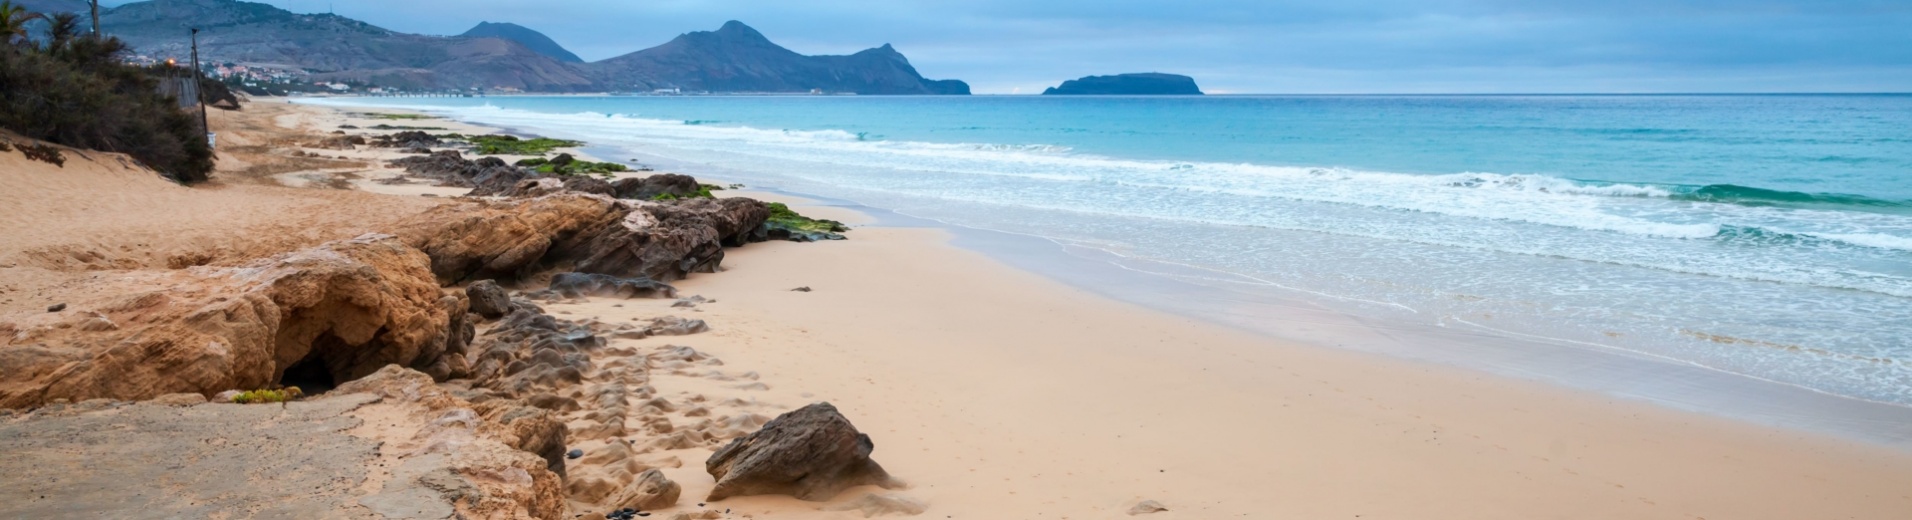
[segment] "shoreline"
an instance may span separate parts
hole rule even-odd
[[[1780,427],[1891,447],[1912,453],[1912,407],[1837,394],[1812,388],[1605,345],[1586,346],[1558,338],[1530,337],[1477,325],[1485,334],[1441,327],[1394,327],[1295,297],[1193,283],[1171,274],[1143,271],[1067,251],[1071,247],[1047,237],[966,226],[905,214],[825,195],[787,191],[772,185],[768,193],[885,215],[859,217],[858,222],[937,228],[952,233],[961,247],[1061,283],[1110,298],[1255,334],[1270,340],[1301,343],[1321,348],[1381,354],[1396,359],[1545,384],[1564,389],[1627,399],[1649,405],[1726,418],[1766,427]],[[729,183],[722,172],[611,145],[588,142],[581,150],[600,156],[648,156],[646,163]],[[416,109],[370,106],[366,108],[425,113]],[[295,104],[343,110],[335,101],[319,105]],[[766,187],[752,187],[744,193],[765,193]],[[1134,285],[1152,286],[1153,290],[1133,290]]]
[[[1777,498],[1797,490],[1800,481],[1784,485],[1778,475],[1797,467],[1828,463],[1822,456],[1843,451],[1840,466],[1862,460],[1880,464],[1871,467],[1876,471],[1868,480],[1876,485],[1878,482],[1912,482],[1912,451],[1905,449],[1904,436],[1835,436],[1817,428],[1798,428],[1801,424],[1793,424],[1793,428],[1772,427],[1771,421],[1758,421],[1752,417],[1725,417],[1705,404],[1680,406],[1678,402],[1643,398],[1642,396],[1616,396],[1537,378],[1493,374],[1468,367],[1314,344],[1268,334],[1266,331],[1244,331],[1227,323],[1193,321],[1190,316],[1118,297],[1117,294],[1085,288],[1082,283],[1066,283],[1052,274],[1030,269],[1028,264],[1006,264],[1000,250],[989,250],[987,247],[958,247],[957,242],[966,239],[966,233],[918,221],[918,225],[885,223],[886,217],[859,212],[868,208],[844,208],[833,203],[819,203],[802,193],[785,193],[769,186],[771,197],[760,197],[768,201],[785,201],[806,214],[838,219],[852,224],[877,224],[852,231],[849,243],[827,243],[814,249],[791,249],[787,244],[734,251],[722,277],[697,277],[683,282],[683,290],[720,294],[719,300],[736,303],[740,298],[764,298],[755,303],[759,312],[772,308],[784,311],[788,302],[779,293],[782,289],[768,289],[763,281],[747,281],[740,271],[756,271],[765,277],[784,275],[785,285],[806,285],[789,274],[791,270],[799,273],[828,273],[828,271],[855,271],[867,278],[886,271],[881,266],[816,266],[814,259],[803,263],[803,266],[785,266],[795,261],[787,255],[827,256],[836,260],[853,260],[853,258],[885,258],[887,256],[906,256],[908,261],[894,264],[917,264],[925,261],[921,256],[962,256],[966,261],[958,268],[949,265],[944,272],[963,271],[969,273],[969,283],[993,287],[1004,285],[999,279],[1015,279],[1014,285],[1041,287],[1032,290],[1041,296],[1026,296],[1029,300],[1067,299],[1067,304],[1051,304],[1043,310],[1068,309],[1070,314],[1102,315],[1097,327],[1113,327],[1115,323],[1150,323],[1161,327],[1185,327],[1175,335],[1156,334],[1164,341],[1189,335],[1229,336],[1215,341],[1234,346],[1229,358],[1207,354],[1206,363],[1191,363],[1177,378],[1146,375],[1150,372],[1139,365],[1153,365],[1153,361],[1129,366],[1131,380],[1161,380],[1161,382],[1189,382],[1210,377],[1210,369],[1220,369],[1244,357],[1258,357],[1272,363],[1269,358],[1293,360],[1295,356],[1308,359],[1308,362],[1335,365],[1333,376],[1318,382],[1356,382],[1354,386],[1396,386],[1396,395],[1366,397],[1363,401],[1388,401],[1388,420],[1401,421],[1393,407],[1409,400],[1439,411],[1414,416],[1417,419],[1439,414],[1445,421],[1455,421],[1470,425],[1493,424],[1521,432],[1488,428],[1494,434],[1531,435],[1534,429],[1546,433],[1537,437],[1490,445],[1495,451],[1509,451],[1509,445],[1526,445],[1532,452],[1523,454],[1543,462],[1550,469],[1581,477],[1581,468],[1568,465],[1554,466],[1561,440],[1581,438],[1580,448],[1603,452],[1598,457],[1575,457],[1575,464],[1586,459],[1616,459],[1616,461],[1628,461],[1603,469],[1640,479],[1646,472],[1692,472],[1688,477],[1660,481],[1660,497],[1636,497],[1646,505],[1660,505],[1662,501],[1686,501],[1697,490],[1687,482],[1732,482],[1734,489],[1765,489]],[[952,311],[945,303],[913,302],[875,308],[860,306],[855,314],[863,317],[854,321],[838,321],[836,327],[815,327],[831,307],[854,306],[857,299],[888,296],[885,287],[905,287],[913,284],[905,279],[880,279],[880,281],[865,281],[870,286],[847,296],[832,299],[832,306],[807,306],[804,318],[783,324],[802,335],[889,335],[885,340],[870,340],[870,338],[836,338],[861,349],[837,346],[836,351],[850,353],[847,357],[891,357],[893,365],[885,365],[887,373],[908,373],[910,377],[895,377],[892,381],[868,380],[868,384],[882,390],[854,392],[863,389],[840,380],[857,380],[857,375],[838,375],[818,380],[818,373],[832,373],[837,368],[802,354],[755,352],[743,346],[723,346],[717,353],[750,361],[750,365],[783,367],[781,372],[815,387],[818,382],[836,382],[837,392],[845,392],[845,399],[818,391],[818,395],[843,405],[860,424],[870,421],[854,414],[861,409],[886,409],[889,413],[877,413],[880,426],[866,426],[881,441],[881,429],[895,421],[889,413],[897,413],[925,421],[924,418],[902,412],[907,406],[895,402],[895,396],[874,396],[874,394],[891,394],[893,384],[904,384],[901,380],[936,380],[933,371],[919,371],[922,366],[949,367],[960,363],[940,356],[935,361],[920,361],[913,352],[899,352],[899,345],[921,342],[903,331],[884,331],[895,328],[871,324],[897,321],[928,325]],[[1346,430],[1324,435],[1320,427],[1302,432],[1302,435],[1324,444],[1319,448],[1334,454],[1316,461],[1317,465],[1335,466],[1336,457],[1353,454],[1356,459],[1365,459],[1365,465],[1393,466],[1388,472],[1400,472],[1400,465],[1421,465],[1423,457],[1436,457],[1468,476],[1454,486],[1460,489],[1443,489],[1436,494],[1454,500],[1457,495],[1472,495],[1476,501],[1507,503],[1515,494],[1525,498],[1548,497],[1528,504],[1533,515],[1561,503],[1586,503],[1613,518],[1689,518],[1680,514],[1667,514],[1664,510],[1622,508],[1618,501],[1599,505],[1588,502],[1587,495],[1577,495],[1568,482],[1550,482],[1547,486],[1531,487],[1519,494],[1498,487],[1521,487],[1534,481],[1527,471],[1539,472],[1540,468],[1516,470],[1514,461],[1472,461],[1470,457],[1455,457],[1453,453],[1434,453],[1434,451],[1411,451],[1401,454],[1403,461],[1372,461],[1359,454],[1378,447],[1388,447],[1388,442],[1367,438],[1365,442],[1380,442],[1380,444],[1336,444],[1344,435],[1356,438],[1377,434],[1369,424],[1342,424]],[[1121,504],[1157,498],[1174,509],[1174,502],[1195,498],[1207,510],[1192,515],[1191,518],[1205,518],[1211,514],[1263,514],[1271,510],[1284,510],[1301,516],[1332,516],[1353,510],[1376,512],[1387,507],[1354,507],[1361,499],[1356,495],[1337,495],[1338,507],[1349,507],[1343,510],[1317,504],[1294,510],[1293,505],[1262,503],[1243,508],[1241,497],[1254,494],[1251,488],[1216,493],[1216,489],[1175,489],[1158,493],[1133,492],[1123,497],[1108,492],[1118,488],[1117,482],[1104,482],[1096,486],[1063,486],[1065,489],[1054,489],[1059,495],[1100,495],[1101,508],[1077,511],[1097,515],[1097,512],[1119,512]],[[1183,401],[1154,401],[1142,408],[1159,413],[1167,409],[1180,409],[1180,421],[1169,421],[1175,424],[1206,421],[1203,417],[1190,417],[1209,412],[1213,422],[1217,419],[1238,419],[1254,402],[1266,398],[1293,400],[1294,394],[1307,394],[1297,389],[1260,388],[1244,393],[1245,388],[1233,388],[1233,400],[1227,408],[1190,401],[1212,400],[1226,391],[1189,392]],[[1120,412],[1097,405],[1099,413],[1067,413],[1067,408],[1079,403],[1051,403],[1037,406],[1038,411],[1023,409],[1023,421],[1036,422],[1055,421],[1071,425],[1082,421],[1101,421]],[[1713,514],[1695,514],[1712,518],[1717,514],[1728,518],[1790,518],[1790,516],[1823,514],[1826,502],[1811,509],[1777,512],[1787,505],[1763,505],[1763,507],[1749,507],[1748,503],[1733,506],[1745,508],[1722,514],[1714,511]],[[1394,511],[1402,518],[1481,518],[1480,509],[1426,510],[1426,502],[1418,505],[1397,505]],[[957,493],[956,502],[965,506],[954,510],[958,514],[1002,514],[1002,509],[971,510],[971,505],[977,501],[998,501],[1016,493],[1011,487],[996,487],[993,493]],[[1059,356],[1048,356],[1048,363],[1040,363],[1045,370],[1082,362],[1086,357],[1109,356],[1112,353],[1080,346],[1048,346],[1050,350],[1072,350]],[[1725,471],[1721,466],[1707,466],[1703,459],[1735,459],[1740,453],[1766,453],[1763,457],[1777,457],[1791,461],[1766,461],[1772,465],[1744,466]],[[883,233],[883,241],[901,239],[911,245],[871,245],[875,249],[887,249],[883,254],[827,254],[819,250],[870,244],[870,234]],[[1159,466],[1182,465],[1185,471],[1212,476],[1225,473],[1233,461],[1206,461],[1205,465],[1187,466],[1187,461],[1159,460]],[[1150,453],[1172,453],[1186,459],[1200,459],[1168,438],[1153,438],[1156,442],[1143,450]],[[1023,396],[1037,396],[1043,392],[1068,392],[1054,384],[1085,384],[1081,374],[1055,378],[1057,383],[1033,385],[1037,392],[1023,392]],[[1375,485],[1371,491],[1378,493],[1382,487],[1364,478],[1317,490],[1330,495]],[[896,431],[925,440],[935,432],[963,429],[957,424]],[[1141,348],[1152,360],[1189,356],[1184,350],[1163,350],[1130,344],[1130,348]],[[1433,388],[1436,396],[1447,396],[1447,400],[1483,400],[1492,402],[1475,408],[1450,401],[1440,403],[1441,397],[1423,402],[1419,392]],[[1912,507],[1912,501],[1903,495],[1896,500],[1882,499],[1870,514],[1882,514],[1897,507]],[[1314,409],[1315,415],[1360,415],[1343,407],[1352,407],[1350,400]],[[935,512],[949,512],[951,495],[928,493],[925,497],[935,504]],[[985,363],[967,365],[967,374],[988,375],[1007,368]],[[973,304],[985,296],[970,293],[971,298],[952,298],[950,302],[966,302],[958,305],[963,311],[985,313]],[[1019,507],[1043,511],[1055,507],[1054,501],[1020,501]],[[1120,392],[1123,380],[1101,380],[1095,387],[1106,392]],[[1027,340],[990,336],[985,342],[1009,342],[1026,348],[1037,348]],[[1016,331],[1022,335],[1037,335],[1042,323],[1019,323]],[[1029,445],[1029,438],[1000,438],[988,445]],[[1187,438],[1211,438],[1219,435],[1209,430],[1183,430]],[[965,392],[964,386],[951,385],[939,392],[923,392],[918,397],[940,396],[946,392]],[[910,457],[910,465],[936,466],[937,457]],[[781,264],[771,274],[755,270],[751,263]],[[1115,447],[1105,444],[1105,453],[1136,453],[1136,447]],[[1011,373],[1041,380],[1044,375],[1031,375],[1037,369],[1011,369]],[[1262,382],[1259,375],[1232,373],[1237,381]],[[1401,392],[1396,385],[1404,378],[1409,386],[1422,386],[1417,392]],[[1256,445],[1250,438],[1237,438],[1219,445]],[[1148,428],[1145,424],[1102,424],[1108,428]],[[1286,457],[1307,457],[1291,452],[1272,459],[1262,459],[1269,466]],[[1074,442],[1047,445],[1056,451],[1071,451]],[[1609,483],[1614,489],[1639,489],[1642,484]],[[1579,422],[1583,428],[1552,430],[1564,422]],[[1107,319],[1101,312],[1118,307],[1120,319]],[[764,250],[781,249],[776,260],[759,260],[761,256],[772,256]],[[913,476],[906,466],[892,466],[899,476]],[[1402,480],[1388,487],[1415,487],[1415,480]],[[1546,409],[1545,417],[1519,417],[1533,412],[1533,409]],[[1512,474],[1522,474],[1523,483],[1500,479]],[[990,461],[1013,459],[1007,452],[990,457]],[[750,315],[751,321],[775,321],[766,315]],[[962,472],[945,472],[940,478],[962,478]],[[880,461],[891,461],[889,451],[878,451]],[[1603,495],[1592,487],[1578,487],[1581,492]],[[967,323],[989,323],[990,319],[959,319]],[[1120,472],[1116,465],[1098,469],[1097,472]],[[1092,453],[1082,453],[1078,461],[1094,461]],[[1044,468],[1024,467],[1031,474],[1042,474]],[[1486,445],[1476,445],[1475,455],[1488,452]],[[1271,430],[1281,430],[1277,423],[1259,425]],[[1149,401],[1149,396],[1127,396],[1131,400]],[[998,352],[998,359],[1010,359],[1010,352]],[[1308,487],[1308,482],[1286,482],[1292,486]],[[765,193],[762,186],[743,193]],[[1388,377],[1375,377],[1370,371],[1388,373]],[[1080,312],[1078,308],[1097,308],[1097,312]],[[723,174],[709,176],[709,180],[723,180]],[[739,296],[729,292],[750,292],[753,296]],[[1006,298],[1002,302],[1020,302],[1023,298]],[[950,350],[960,350],[958,344],[945,344]],[[837,279],[837,283],[853,283],[853,279]],[[998,396],[1004,402],[1013,401],[1011,396]],[[1478,431],[1473,440],[1487,439]],[[1655,437],[1634,432],[1658,432]],[[695,175],[697,168],[680,168]],[[906,371],[904,367],[918,367],[918,371]],[[1856,470],[1848,466],[1836,472]],[[1855,512],[1857,516],[1868,516],[1868,512]],[[949,458],[957,449],[942,454]],[[859,331],[857,329],[880,329],[880,331]],[[1439,478],[1432,473],[1422,478]],[[1715,507],[1725,507],[1725,503],[1715,503]],[[1863,401],[1835,398],[1837,401]],[[926,317],[933,310],[937,317]],[[891,403],[872,403],[872,401],[891,401]],[[1596,439],[1588,443],[1583,436]],[[1807,393],[1799,388],[1783,387]],[[1055,442],[1054,438],[1037,442]],[[1336,395],[1345,388],[1335,388]],[[1122,338],[1105,338],[1105,340],[1122,340]],[[1271,453],[1256,453],[1268,457]],[[1101,400],[1101,398],[1088,398],[1088,400]]]

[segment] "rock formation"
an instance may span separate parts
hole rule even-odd
[[[408,176],[432,180],[441,186],[474,188],[473,196],[491,195],[511,189],[521,181],[534,176],[531,172],[507,164],[495,157],[486,157],[475,160],[465,159],[458,150],[441,150],[428,155],[409,157],[391,161],[391,165],[405,170]]]
[[[482,280],[466,287],[466,291],[470,312],[489,320],[494,320],[502,318],[511,312],[513,308],[509,294],[495,282],[490,280]]]
[[[715,501],[734,496],[785,494],[808,501],[827,501],[844,489],[861,485],[897,486],[896,482],[869,456],[875,447],[869,436],[861,433],[829,403],[817,403],[779,416],[755,432],[735,440],[716,451],[706,462],[706,469],[718,482],[707,499]]]
[[[431,256],[433,272],[447,285],[469,280],[492,278],[513,279],[547,269],[666,281],[678,280],[696,272],[714,272],[724,256],[723,248],[764,240],[763,224],[769,213],[764,203],[749,199],[691,199],[663,202],[625,202],[602,196],[568,193],[505,201],[478,201],[437,207],[403,224],[399,236]]]
[[[656,469],[649,469],[640,474],[633,483],[611,497],[607,504],[614,508],[631,508],[641,511],[661,509],[675,506],[681,494],[681,486],[665,477],[662,472]]]
[[[594,296],[629,298],[675,298],[676,290],[671,286],[646,278],[621,278],[600,274],[578,273],[561,273],[553,277],[549,290],[553,295],[568,298],[574,298]]]
[[[661,195],[669,195],[680,198],[691,197],[700,191],[700,185],[695,178],[685,175],[665,173],[641,178],[625,178],[612,183],[615,191],[615,196],[619,198],[641,200],[652,200]]]
[[[367,375],[391,364],[413,368],[440,380],[468,373],[463,354],[472,334],[463,293],[442,293],[430,273],[428,257],[391,236],[367,235],[230,268],[201,267],[163,273],[137,272],[94,281],[123,297],[87,304],[85,310],[50,315],[23,323],[0,323],[0,372],[8,375],[0,384],[0,408],[35,407],[55,398],[76,401],[95,398],[139,400],[175,393],[210,395],[230,389],[258,389],[282,383],[317,386],[308,393]]]

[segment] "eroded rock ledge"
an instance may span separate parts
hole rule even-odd
[[[649,385],[652,369],[690,377],[755,380],[755,373],[731,376],[709,368],[722,363],[689,347],[608,348],[603,333],[625,338],[699,333],[709,328],[702,321],[666,316],[643,326],[557,319],[490,280],[517,282],[557,271],[548,293],[568,297],[608,293],[631,297],[673,297],[668,281],[719,269],[726,248],[767,239],[769,206],[745,198],[633,201],[556,186],[547,194],[500,200],[462,199],[405,220],[392,235],[372,234],[231,267],[199,267],[163,272],[121,272],[90,279],[78,293],[102,296],[74,300],[57,311],[0,322],[0,408],[81,411],[190,404],[223,391],[300,385],[310,394],[331,390],[314,410],[350,409],[370,422],[383,416],[379,470],[366,485],[338,490],[374,512],[481,518],[559,518],[568,502],[615,508],[670,508],[682,490],[658,469],[680,467],[683,461],[656,452],[734,444],[712,473],[727,484],[710,499],[739,494],[788,493],[810,500],[825,500],[848,486],[892,483],[868,456],[871,444],[826,404],[780,418],[782,426],[752,434],[772,419],[752,412],[717,416],[694,400],[673,404]],[[680,415],[694,422],[675,426],[666,414]],[[657,188],[629,182],[613,190]],[[695,183],[664,178],[658,185]]]
[[[424,254],[390,235],[367,235],[230,268],[201,267],[169,272],[134,272],[98,278],[91,283],[110,296],[99,301],[77,302],[68,310],[0,324],[0,374],[0,408],[28,408],[56,400],[76,402],[96,398],[143,400],[174,393],[214,394],[223,390],[264,388],[278,384],[290,369],[322,386],[364,377],[388,365],[406,366],[440,379],[464,376],[468,370],[463,353],[472,336],[464,295],[440,291]]]

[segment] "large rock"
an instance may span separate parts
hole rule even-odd
[[[656,174],[641,178],[629,178],[621,179],[612,184],[615,190],[615,197],[627,199],[650,200],[666,194],[680,198],[690,197],[698,193],[701,187],[696,179],[688,175],[667,174]]]
[[[482,280],[466,287],[466,293],[470,303],[470,311],[489,320],[499,319],[509,314],[512,309],[512,304],[509,294],[493,280]]]
[[[391,160],[390,165],[404,169],[409,176],[434,180],[440,186],[472,187],[474,195],[492,195],[509,190],[521,181],[536,176],[525,169],[508,165],[500,159],[493,157],[486,157],[475,160],[465,159],[458,150],[444,150],[425,155]]]
[[[681,486],[665,477],[659,469],[649,469],[638,475],[635,481],[611,497],[607,505],[616,509],[631,508],[640,511],[651,511],[675,506],[681,494]]]
[[[706,470],[718,481],[707,500],[715,501],[734,496],[783,494],[809,501],[828,501],[844,489],[861,485],[892,487],[898,485],[870,456],[874,447],[870,437],[861,433],[829,403],[816,403],[777,417],[755,433],[736,439],[716,451],[706,462]]]
[[[464,354],[473,328],[464,319],[467,304],[462,292],[442,293],[432,276],[426,255],[388,235],[367,235],[229,268],[200,267],[177,271],[129,273],[93,279],[89,293],[127,295],[88,304],[89,312],[73,316],[41,315],[46,322],[0,323],[0,354],[0,408],[34,407],[53,399],[82,400],[100,398],[143,400],[174,393],[214,394],[231,389],[259,389],[297,378],[308,385],[326,386],[356,379],[393,364],[414,368],[441,380],[468,374]],[[83,328],[54,321],[99,318],[118,324],[113,328]]]
[[[629,278],[644,277],[663,282],[684,278],[694,272],[715,272],[722,260],[725,247],[763,240],[763,224],[770,211],[763,203],[748,199],[692,199],[667,202],[627,202],[597,195],[564,193],[534,198],[441,205],[402,224],[401,237],[428,254],[440,283],[450,284],[485,278],[519,278],[543,270],[566,270]]]
[[[583,381],[583,374],[592,369],[589,353],[603,347],[606,341],[587,328],[571,321],[558,319],[529,308],[523,308],[515,311],[477,341],[471,374],[475,385],[490,389],[507,397],[525,397],[571,387]]]
[[[447,285],[476,279],[515,279],[535,272],[546,264],[546,257],[554,243],[590,229],[602,228],[628,210],[620,208],[613,199],[581,195],[560,195],[551,197],[506,201],[487,201],[439,206],[401,223],[399,236],[428,255],[439,281]]]
[[[716,271],[724,256],[724,247],[734,247],[763,240],[763,224],[770,214],[767,205],[751,199],[732,198],[728,199],[687,199],[661,203],[642,202],[630,203],[632,209],[615,221],[573,236],[570,240],[554,244],[553,253],[572,262],[574,271],[629,277],[640,276],[666,282],[684,278],[692,273]]]
[[[570,298],[594,296],[630,298],[675,298],[676,292],[674,287],[646,278],[621,278],[609,275],[585,273],[561,273],[552,278],[549,291],[555,295]]]

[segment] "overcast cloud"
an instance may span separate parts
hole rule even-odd
[[[742,20],[788,48],[807,54],[841,54],[891,42],[927,77],[968,80],[978,93],[1031,93],[1073,77],[1106,73],[1160,71],[1194,75],[1207,91],[1230,93],[1793,92],[1912,92],[1912,0],[1571,0],[1544,2],[1505,0],[1185,0],[1181,1],[1089,0],[771,1],[601,0],[267,0],[295,12],[334,12],[398,31],[428,34],[458,34],[481,21],[514,22],[543,32],[587,60],[598,60],[660,44],[685,31],[713,30],[729,19]]]

